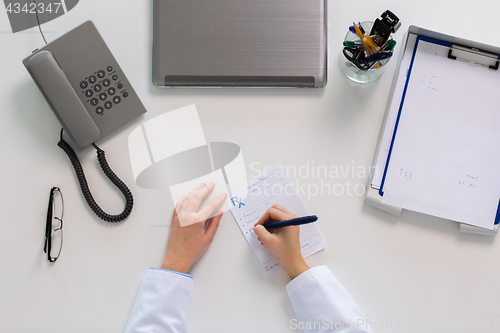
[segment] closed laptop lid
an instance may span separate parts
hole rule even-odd
[[[326,0],[154,0],[153,83],[157,86],[206,86],[239,87],[322,87],[326,85],[327,39]]]

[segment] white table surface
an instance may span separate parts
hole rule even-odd
[[[385,1],[329,2],[328,49],[328,86],[323,89],[158,89],[151,84],[152,1],[82,0],[71,12],[42,26],[49,42],[90,18],[94,22],[147,108],[148,113],[120,131],[99,142],[115,172],[128,184],[134,194],[135,206],[131,216],[124,223],[110,224],[97,219],[84,201],[67,156],[57,147],[60,126],[21,62],[33,50],[44,45],[37,28],[15,34],[11,33],[6,12],[0,9],[0,70],[1,202],[0,283],[0,332],[122,332],[125,326],[143,276],[148,267],[160,265],[165,250],[173,204],[168,190],[146,190],[135,185],[129,160],[127,141],[129,133],[139,124],[160,114],[187,105],[196,104],[207,140],[234,142],[241,147],[249,176],[256,176],[256,171],[280,162],[290,167],[325,166],[347,172],[336,177],[291,176],[302,188],[301,196],[309,210],[320,217],[318,226],[327,244],[326,249],[307,259],[309,266],[327,265],[349,292],[375,327],[392,325],[392,329],[378,329],[377,332],[499,332],[500,326],[497,317],[500,312],[500,243],[496,238],[459,233],[457,223],[406,211],[395,217],[364,204],[360,189],[366,185],[368,174],[362,171],[371,165],[396,63],[390,61],[383,76],[374,83],[362,85],[351,82],[341,74],[338,63],[344,35],[352,21],[373,20],[386,9],[392,10],[402,21],[402,27],[395,36],[400,51],[403,34],[411,24],[500,47],[497,21],[500,1]],[[191,332],[293,332],[289,322],[295,316],[284,288],[289,279],[283,274],[267,278],[230,213],[226,213],[213,243],[192,270],[196,283],[189,324]],[[51,266],[42,251],[48,193],[51,186],[61,186],[65,198],[64,245],[60,259]],[[105,180],[96,160],[95,150],[89,148],[79,154],[94,196],[106,211],[121,212],[123,205],[121,194]],[[337,194],[314,194],[314,187],[323,184],[337,188]]]

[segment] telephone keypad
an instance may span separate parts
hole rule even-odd
[[[104,115],[104,110],[110,110],[113,106],[118,104],[129,95],[118,75],[112,66],[107,66],[104,70],[100,69],[93,73],[83,80],[79,84],[83,94],[90,100],[85,101],[95,108],[96,115]],[[95,97],[92,97],[95,93],[97,93]],[[116,95],[118,92],[121,96]]]

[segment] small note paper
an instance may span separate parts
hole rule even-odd
[[[244,185],[232,190],[230,196],[228,196],[227,203],[243,234],[247,240],[262,266],[270,277],[282,269],[277,262],[257,239],[257,237],[253,230],[254,225],[269,207],[276,203],[284,207],[294,214],[300,217],[310,215],[304,205],[291,181],[287,176],[282,166],[279,165],[254,178]],[[317,228],[315,223],[305,224],[300,226],[300,242],[302,255],[305,258],[326,247],[324,241]]]

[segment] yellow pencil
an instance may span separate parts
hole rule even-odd
[[[359,27],[353,22],[353,27],[354,25],[355,30],[363,44],[367,53],[370,55],[374,53],[372,51],[370,47],[370,46],[367,41],[367,40],[364,36]]]
[[[367,42],[373,50],[376,53],[380,51],[381,49],[373,40],[369,35],[365,33],[364,36],[365,42]]]

